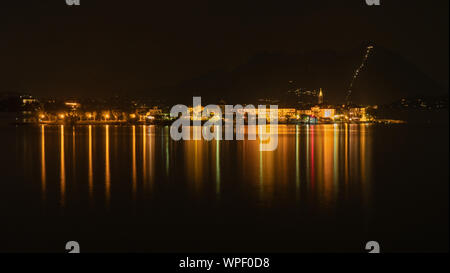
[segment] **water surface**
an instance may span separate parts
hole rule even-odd
[[[2,169],[0,200],[0,251],[64,251],[65,241],[78,240],[83,251],[118,251],[122,252],[239,251],[302,252],[362,251],[366,241],[377,240],[384,251],[448,251],[448,127],[434,127],[426,125],[409,125],[328,124],[324,125],[280,125],[277,151],[259,152],[259,142],[254,140],[236,141],[171,141],[168,126],[57,126],[1,127],[2,152],[0,156]]]

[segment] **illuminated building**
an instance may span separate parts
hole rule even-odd
[[[154,108],[148,110],[147,115],[152,116],[157,116],[162,114],[162,110],[155,106],[156,107],[152,107]]]
[[[321,118],[331,118],[335,115],[336,111],[336,109],[330,108],[321,108],[317,106],[311,108],[311,114],[314,116]]]
[[[335,109],[321,109],[321,111],[319,117],[326,118],[332,118],[335,114]]]
[[[278,111],[278,117],[279,121],[284,121],[288,119],[295,118],[296,116],[296,112],[297,112],[295,108],[279,108]]]
[[[349,111],[349,119],[352,120],[357,120],[366,121],[367,119],[366,108],[362,107],[358,108],[350,108]]]
[[[30,104],[37,103],[38,101],[37,99],[32,97],[33,96],[25,95],[19,97],[22,99],[22,103],[25,105],[26,104]]]
[[[102,115],[102,116],[104,119],[105,120],[111,119],[110,118],[110,113],[108,112],[104,112]]]
[[[80,108],[81,104],[75,101],[70,100],[72,101],[67,101],[66,100],[65,105],[68,107],[72,110],[76,110],[76,109]]]
[[[296,116],[307,115],[312,115],[312,113],[311,109],[305,109],[303,110],[297,110],[296,114],[298,115]]]

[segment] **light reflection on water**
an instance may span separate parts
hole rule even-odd
[[[99,198],[99,189],[103,187],[105,206],[109,207],[111,201],[117,196],[123,200],[125,195],[133,199],[152,194],[152,188],[156,185],[170,181],[187,187],[189,192],[198,198],[214,196],[218,198],[233,187],[237,189],[244,189],[249,198],[256,198],[259,205],[269,205],[280,196],[287,199],[292,198],[300,202],[316,202],[324,207],[331,206],[339,195],[346,196],[357,193],[367,206],[370,197],[371,161],[371,125],[362,124],[324,125],[279,125],[278,148],[274,151],[260,151],[258,140],[231,141],[219,140],[206,141],[202,140],[172,141],[169,135],[169,127],[145,126],[114,127],[111,135],[111,126],[59,127],[59,162],[49,162],[46,158],[50,146],[56,143],[46,143],[46,138],[56,133],[52,126],[41,126],[40,170],[42,201],[46,199],[49,180],[48,170],[59,167],[60,207],[66,206],[66,191],[71,191],[76,183],[87,181],[87,186],[78,190],[76,194],[80,195],[86,192],[90,199]],[[66,145],[72,146],[72,166],[67,165]],[[75,175],[68,183],[65,170],[69,167]],[[111,138],[115,144],[111,146]],[[117,145],[120,141],[125,145]],[[99,179],[102,171],[103,179]],[[236,181],[242,184],[236,186]]]
[[[60,170],[60,201],[61,207],[65,207],[66,191],[66,183],[65,162],[65,158],[64,133],[64,125],[61,125],[60,128],[60,166],[59,164]]]
[[[111,188],[110,182],[111,184],[110,163],[110,156],[109,149],[110,151],[109,136],[109,125],[106,125],[105,128],[105,193],[106,199],[105,197],[106,202],[106,206],[109,207],[111,191],[110,186]]]
[[[46,196],[46,167],[45,156],[45,126],[43,125],[41,125],[41,145],[40,149],[41,159],[40,163],[41,167],[41,178],[42,200],[44,200],[45,202]]]
[[[360,251],[367,240],[381,239],[385,249],[427,251],[448,250],[448,182],[448,127],[443,128],[424,125],[405,125],[326,124],[320,125],[279,125],[278,149],[272,152],[260,151],[258,140],[233,141],[219,140],[171,141],[168,126],[28,126],[8,127],[0,133],[3,141],[1,206],[0,210],[5,220],[0,230],[4,237],[4,249],[32,250],[45,248],[52,251],[59,251],[66,240],[76,238],[100,250],[180,251],[184,250],[209,251],[334,251]],[[191,236],[187,245],[186,234]],[[423,237],[431,240],[416,241]]]

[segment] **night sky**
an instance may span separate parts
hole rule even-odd
[[[261,51],[295,53],[313,49],[345,50],[357,47],[364,41],[372,41],[399,54],[441,86],[448,89],[449,57],[448,21],[449,1],[415,1],[383,0],[380,7],[367,7],[364,0],[338,1],[313,0],[309,1],[182,1],[115,1],[81,0],[81,7],[67,6],[64,0],[40,1],[4,0],[0,8],[0,71],[1,79],[0,92],[10,91],[27,92],[37,96],[110,96],[111,94],[145,96],[157,88],[177,83],[216,69],[231,69],[246,62]]]

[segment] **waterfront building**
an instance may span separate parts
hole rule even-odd
[[[358,121],[366,121],[367,119],[366,107],[355,107],[355,108],[351,108],[350,107],[348,117],[349,115],[349,120]]]
[[[313,107],[312,106],[311,111],[312,115],[321,118],[333,118],[336,112],[336,109],[332,108],[321,108],[317,106]]]
[[[296,118],[297,110],[294,108],[279,108],[278,111],[278,117],[279,121],[283,122],[288,120],[291,119]]]

